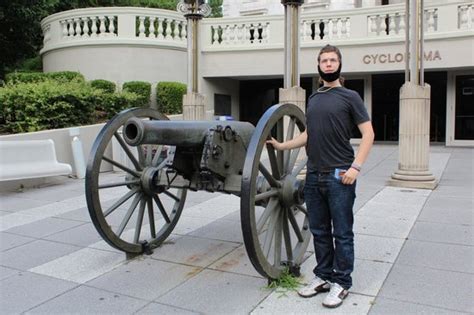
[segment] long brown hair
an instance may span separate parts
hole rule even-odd
[[[338,47],[327,44],[321,49],[317,57],[317,61],[319,65],[320,60],[320,56],[324,53],[327,53],[332,52],[336,53],[339,59],[339,61],[342,67],[342,55]],[[344,86],[344,81],[345,81],[344,77],[340,76],[339,75],[339,80],[341,85]],[[320,85],[323,84],[321,77],[320,77],[318,82]]]

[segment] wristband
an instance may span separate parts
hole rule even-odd
[[[359,172],[361,171],[361,165],[360,165],[356,163],[352,163],[351,166],[351,168],[353,168]]]

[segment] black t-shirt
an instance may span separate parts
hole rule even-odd
[[[326,89],[312,94],[309,99],[306,116],[308,137],[306,147],[308,158],[307,171],[329,171],[335,168],[347,166],[351,165],[354,159],[354,152],[350,144],[350,140],[354,127],[362,123],[370,120],[369,116],[362,100],[358,93],[343,87],[326,88]]]

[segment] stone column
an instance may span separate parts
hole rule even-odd
[[[398,168],[392,175],[389,184],[393,186],[416,188],[433,189],[437,186],[437,182],[435,178],[429,170],[429,153],[430,131],[430,86],[426,84],[422,86],[407,81],[402,87],[400,91],[400,115],[399,138],[399,159]]]
[[[303,112],[305,112],[306,92],[304,89],[298,86],[293,86],[295,87],[287,88],[280,88],[279,91],[279,103],[281,104],[285,103],[289,103],[297,105]]]
[[[406,60],[406,81],[400,90],[399,144],[399,159],[398,168],[392,175],[388,184],[393,186],[415,188],[434,189],[437,185],[437,181],[429,169],[430,125],[430,85],[423,83],[423,30],[422,26],[423,16],[423,3],[416,0],[406,0],[406,19],[407,31],[406,51],[410,53]]]

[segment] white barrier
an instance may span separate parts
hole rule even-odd
[[[4,181],[45,177],[63,175],[68,175],[72,173],[72,169],[70,165],[65,163],[60,163],[57,161],[54,143],[51,139],[46,140],[31,140],[9,141],[0,141],[0,181]]]

